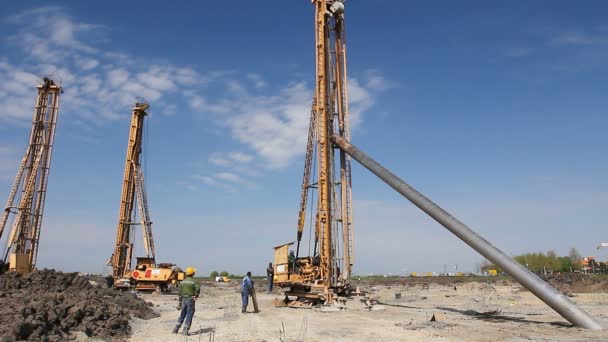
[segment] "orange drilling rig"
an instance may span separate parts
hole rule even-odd
[[[28,273],[35,269],[46,196],[50,166],[59,106],[60,95],[63,91],[61,86],[57,85],[54,81],[45,77],[41,85],[37,85],[38,95],[34,111],[32,127],[28,146],[20,165],[3,214],[0,220],[0,240],[8,222],[12,217],[12,227],[6,242],[6,248],[0,261],[0,274],[6,269],[23,274]]]
[[[353,263],[353,237],[350,156],[456,236],[489,260],[503,269],[523,286],[573,324],[592,330],[603,330],[599,322],[573,303],[563,294],[548,284],[405,182],[349,142],[349,131],[344,14],[344,0],[311,0],[315,7],[316,65],[316,81],[310,123],[296,241],[275,247],[274,284],[285,289],[285,299],[274,304],[296,307],[309,307],[316,304],[330,304],[342,302],[343,297],[353,293],[350,280]],[[318,189],[317,201],[311,205],[311,222],[314,212],[314,240],[311,233],[309,239],[309,252],[314,244],[313,252],[308,256],[299,256],[307,208],[309,189]],[[311,180],[311,165],[316,167],[316,181]],[[289,247],[296,243],[296,253],[292,255]]]
[[[138,291],[149,291],[166,292],[171,290],[178,282],[184,278],[184,273],[173,264],[169,263],[156,264],[154,241],[152,231],[152,223],[149,212],[141,160],[143,142],[144,120],[148,113],[149,103],[136,103],[133,109],[126,158],[115,250],[107,264],[113,267],[114,287],[118,289],[134,289]],[[143,234],[143,241],[146,257],[136,257],[136,266],[132,268],[132,263],[134,232],[136,226],[140,226]]]
[[[296,241],[278,246],[274,248],[275,285],[285,288],[285,303],[290,306],[306,306],[335,303],[338,297],[347,295],[351,292],[350,279],[354,259],[353,248],[353,226],[350,159],[348,155],[333,145],[331,138],[333,133],[350,141],[345,36],[344,7],[343,1],[333,0],[312,0],[315,8],[316,74],[315,93],[312,105],[298,220]],[[300,256],[302,239],[308,210],[309,198],[313,193],[308,189],[317,189],[318,196],[316,203],[310,203],[310,209],[314,214],[314,239],[309,237],[309,250],[313,244],[312,255]],[[289,250],[294,243],[296,251],[292,254]],[[312,168],[316,169],[316,174],[312,175]],[[289,299],[296,296],[296,300]]]

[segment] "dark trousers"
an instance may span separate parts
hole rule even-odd
[[[267,276],[268,286],[268,292],[272,292],[273,286],[273,275],[269,275]]]
[[[195,310],[195,301],[192,297],[181,298],[182,302],[182,307],[179,319],[178,320],[176,329],[178,331],[185,319],[184,329],[187,330],[190,328],[194,314]]]
[[[242,298],[242,310],[243,312],[247,310],[249,296],[249,292],[247,291],[243,291],[241,292]]]

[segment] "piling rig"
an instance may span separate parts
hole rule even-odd
[[[350,157],[341,150],[334,148],[330,138],[333,133],[349,140],[349,122],[344,9],[344,1],[330,0],[312,0],[315,7],[315,35],[316,69],[315,92],[312,104],[299,211],[298,216],[296,241],[275,247],[275,284],[285,289],[286,303],[291,306],[308,306],[321,303],[333,304],[339,296],[347,295],[351,292],[350,277],[354,259]],[[312,255],[301,256],[301,245],[309,204],[315,215],[314,228],[314,240],[310,239],[308,243],[314,245]],[[288,256],[288,250],[295,243],[295,258]],[[309,197],[313,197],[313,189],[318,194],[316,203],[309,203]],[[294,302],[288,297],[298,297]]]
[[[60,95],[63,91],[61,86],[57,85],[54,81],[45,77],[37,89],[38,94],[34,111],[32,127],[28,146],[21,162],[4,211],[0,220],[0,239],[7,224],[12,218],[12,226],[6,244],[6,248],[1,259],[0,274],[6,269],[23,274],[29,273],[35,268],[46,197],[48,180],[56,125],[59,108]]]
[[[341,1],[312,0],[316,8],[316,25],[317,78],[307,149],[297,236],[296,241],[275,247],[275,284],[287,289],[284,303],[290,306],[309,306],[316,302],[332,303],[351,291],[349,279],[353,261],[352,254],[352,221],[350,169],[350,156],[440,224],[487,259],[503,269],[524,287],[574,325],[593,330],[603,330],[602,325],[585,311],[572,302],[567,297],[534,274],[391,172],[349,142],[344,33],[344,5]],[[314,255],[307,257],[299,257],[309,188],[318,188],[319,197],[317,202],[314,243]],[[310,183],[310,168],[315,150],[317,151],[318,181]],[[340,258],[337,252],[339,233],[341,227],[344,257]],[[287,253],[292,244],[296,244],[298,254],[291,259]],[[339,180],[335,171],[335,160],[336,148],[340,157],[339,165]],[[290,300],[289,296],[296,296],[298,300]],[[340,264],[345,270],[340,273]],[[333,42],[334,50],[330,50]]]
[[[148,115],[149,103],[136,103],[133,109],[126,156],[116,241],[114,253],[107,262],[113,268],[114,287],[118,289],[134,289],[140,291],[151,291],[164,292],[169,291],[174,284],[183,279],[184,275],[178,268],[173,268],[174,264],[168,263],[156,264],[156,255],[152,229],[152,223],[149,212],[143,171],[141,161],[144,131],[144,118]],[[136,226],[140,226],[142,231],[144,248],[146,256],[136,258],[135,268],[132,267],[132,260],[135,236],[134,231]]]

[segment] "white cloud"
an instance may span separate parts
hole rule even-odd
[[[242,183],[243,179],[238,175],[233,173],[227,172],[219,172],[221,173],[217,173],[213,176],[217,179],[236,183]]]
[[[173,116],[177,114],[177,106],[172,104],[166,106],[165,107],[162,111],[161,114],[168,116]]]
[[[194,174],[193,179],[198,180],[205,184],[210,185],[214,185],[217,183],[212,177],[199,175],[195,175]]]
[[[374,69],[370,69],[364,72],[364,77],[366,84],[367,88],[373,91],[383,91],[397,86],[396,82],[386,79],[378,70]]]
[[[368,109],[373,105],[374,101],[371,94],[369,90],[356,79],[352,78],[348,80],[349,102],[349,114],[351,129],[359,125],[362,119],[362,113]]]
[[[206,102],[204,98],[202,96],[198,95],[192,95],[190,99],[190,107],[194,110],[199,112],[203,110],[206,106]]]
[[[126,91],[131,94],[135,95],[135,97],[142,97],[148,101],[154,101],[160,99],[162,95],[161,91],[148,87],[140,83],[131,82],[127,82],[126,84],[122,86],[122,90]]]
[[[61,104],[60,115],[75,115],[80,119],[100,125],[107,121],[127,117],[134,101],[141,98],[150,102],[154,110],[155,103],[163,103],[158,111],[165,115],[175,115],[180,108],[174,103],[168,105],[161,99],[170,97],[175,103],[181,98],[173,96],[194,85],[203,85],[214,77],[203,75],[193,68],[173,65],[169,63],[156,64],[119,52],[96,47],[94,38],[103,30],[103,26],[79,22],[72,19],[59,7],[45,7],[40,9],[20,13],[5,19],[17,31],[9,39],[10,44],[21,51],[23,58],[12,62],[5,58],[0,60],[0,77],[4,80],[0,86],[0,121],[15,123],[25,123],[30,117],[36,94],[35,83],[43,76],[48,76],[64,86],[65,90]],[[204,106],[204,98],[197,96],[190,100],[200,111]]]
[[[0,87],[4,90],[11,92],[18,95],[22,94],[29,93],[31,87],[35,86],[37,81],[39,80],[39,77],[31,73],[23,71],[16,67],[6,62],[0,62],[0,70],[6,78],[4,78],[4,82],[0,83]]]
[[[225,167],[229,167],[233,165],[233,162],[223,157],[218,153],[213,153],[208,159],[209,163],[213,164],[213,165]]]
[[[172,79],[173,77],[169,72],[169,70],[164,69],[157,66],[153,66],[145,72],[140,73],[136,76],[137,80],[146,86],[161,91],[166,91],[170,90],[175,89],[176,85]]]
[[[261,75],[253,73],[242,73],[231,71],[211,71],[204,73],[193,67],[154,62],[96,46],[94,38],[103,26],[74,21],[58,7],[46,7],[38,10],[25,11],[8,19],[17,29],[9,43],[20,48],[26,62],[11,62],[6,58],[0,60],[0,78],[4,80],[0,85],[0,121],[25,123],[30,119],[35,95],[35,83],[42,75],[51,76],[62,83],[66,90],[62,100],[61,115],[77,116],[79,120],[100,125],[107,121],[128,117],[133,102],[140,98],[151,102],[151,108],[165,115],[174,115],[180,111],[180,103],[191,108],[194,112],[210,116],[220,129],[227,129],[235,140],[244,145],[253,155],[233,151],[221,157],[211,157],[210,162],[218,166],[234,167],[260,157],[261,168],[279,168],[287,165],[296,157],[304,153],[313,88],[303,82],[292,82],[276,91],[270,89]],[[375,95],[393,85],[376,70],[369,70],[349,80],[351,127],[355,128],[362,119],[362,113],[373,105]],[[224,90],[219,97],[202,96],[210,86]],[[261,93],[264,88],[266,95]]]
[[[195,70],[191,68],[179,68],[175,70],[175,76],[177,81],[184,84],[194,84],[200,81],[200,82],[204,81],[204,78]]]
[[[558,45],[570,45],[581,46],[592,45],[597,42],[597,38],[592,35],[584,33],[578,32],[567,32],[569,33],[564,33],[557,36],[553,38],[551,42]]]
[[[40,78],[34,74],[20,70],[19,68],[5,62],[0,62],[0,76],[4,81],[0,83],[0,92],[5,94],[0,100],[0,120],[3,118],[10,121],[31,119],[35,100],[36,86]]]
[[[253,160],[253,156],[249,154],[241,152],[230,152],[225,154],[217,153],[218,152],[211,154],[208,160],[212,165],[224,167],[232,167],[238,164],[243,164],[251,162]]]
[[[85,93],[91,94],[99,90],[102,86],[102,80],[96,75],[88,75],[83,77],[83,84],[80,90]]]
[[[46,19],[41,19],[44,17],[39,17],[38,20],[42,24],[51,28],[50,35],[51,40],[61,45],[72,47],[88,52],[95,52],[95,49],[80,42],[76,37],[77,33],[88,31],[92,29],[92,25],[77,23],[74,22],[68,18],[61,15],[57,15]]]
[[[219,187],[234,193],[237,189],[230,184],[236,183],[250,187],[254,187],[254,184],[245,178],[260,176],[260,172],[256,169],[259,167],[252,163],[254,156],[247,153],[236,151],[224,153],[215,152],[210,155],[207,162],[221,171],[209,176],[196,175],[192,178],[205,184]],[[197,167],[203,167],[208,170],[208,165],[201,163],[196,163]]]
[[[571,27],[549,27],[538,32],[537,43],[532,46],[529,43],[519,44],[503,49],[505,57],[518,58],[530,56],[550,55],[552,58],[545,58],[542,67],[551,72],[578,72],[597,68],[603,66],[608,46],[608,27],[599,25]]]
[[[101,26],[75,22],[65,15],[61,8],[50,6],[33,10],[25,11],[5,19],[9,22],[19,25],[23,25],[26,29],[22,34],[12,39],[22,39],[25,44],[29,47],[32,55],[42,58],[44,57],[48,58],[61,56],[67,53],[60,49],[52,49],[54,45],[60,47],[89,53],[93,53],[98,50],[81,41],[77,36],[99,28]]]
[[[250,155],[245,153],[239,152],[232,152],[227,155],[231,158],[231,159],[238,162],[245,163],[249,162],[254,158]]]
[[[260,74],[251,73],[247,75],[247,77],[251,82],[255,88],[263,88],[266,84],[266,83]]]
[[[276,95],[268,96],[254,94],[242,83],[232,79],[226,82],[227,98],[221,99],[213,103],[206,103],[206,111],[221,115],[218,124],[227,126],[235,139],[246,145],[264,160],[267,168],[278,168],[286,166],[296,157],[304,153],[307,136],[313,91],[305,82],[294,82],[285,87]],[[355,78],[349,79],[349,107],[351,127],[355,129],[362,119],[362,114],[374,104],[374,96],[380,92],[396,85],[383,78],[377,70],[369,70],[363,74],[362,82]]]
[[[192,176],[192,179],[205,185],[212,187],[218,188],[230,193],[233,193],[237,191],[237,189],[234,185],[237,183],[247,184],[245,181],[241,182],[238,175],[226,172],[218,173],[210,176],[208,175],[199,175],[199,174]],[[191,189],[191,185],[186,187]]]
[[[234,138],[250,147],[268,162],[270,167],[279,167],[284,166],[296,155],[302,152],[305,145],[306,136],[312,91],[306,87],[304,83],[293,83],[275,96],[253,96],[246,93],[234,98],[232,102],[226,103],[234,114],[225,121],[231,131]]]
[[[128,80],[130,75],[128,71],[124,69],[120,68],[116,69],[112,69],[107,72],[107,78],[111,86],[115,87],[123,84]]]
[[[204,174],[196,173],[190,178],[193,180],[209,186],[215,187],[230,192],[237,192],[239,188],[235,185],[251,188],[255,188],[254,184],[242,176],[260,176],[250,164],[253,157],[247,154],[239,152],[230,152],[224,156],[218,153],[214,153],[209,157],[208,162],[221,170],[212,174]],[[205,163],[196,163],[198,169]],[[190,184],[190,182],[186,181],[182,184]],[[204,169],[209,169],[206,165]],[[244,167],[247,164],[248,168]]]

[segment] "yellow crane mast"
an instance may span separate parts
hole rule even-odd
[[[338,296],[350,293],[350,276],[354,260],[353,237],[350,157],[340,150],[335,148],[331,140],[332,134],[336,134],[350,141],[345,36],[344,7],[343,1],[333,0],[311,0],[315,7],[315,42],[316,66],[315,93],[312,106],[298,219],[296,241],[275,247],[275,283],[286,289],[286,298],[293,296],[298,297],[297,301],[285,300],[293,306],[311,305],[322,302],[328,304],[334,303]],[[308,241],[315,246],[312,255],[300,257],[300,252],[308,205],[309,189],[318,189],[317,203],[311,203],[315,213],[314,241]],[[289,247],[296,242],[296,253],[295,258],[288,256]],[[316,182],[311,179],[313,166],[316,170]]]
[[[171,269],[175,265],[170,263],[156,264],[155,248],[152,230],[152,223],[149,212],[143,172],[141,164],[141,159],[143,139],[144,119],[148,114],[149,104],[145,103],[136,103],[133,109],[125,165],[115,248],[114,252],[108,263],[113,267],[113,276],[115,280],[115,288],[126,289],[134,286],[136,290],[167,291],[169,285],[175,283],[183,274],[177,269]],[[143,236],[143,243],[146,257],[137,257],[135,269],[132,268],[134,229],[138,224],[141,228]],[[139,220],[135,217],[139,215]]]
[[[6,242],[6,247],[1,262],[0,273],[8,263],[8,270],[26,274],[33,270],[36,264],[40,233],[42,224],[53,145],[59,107],[60,94],[63,92],[62,88],[53,81],[45,77],[41,85],[37,86],[38,93],[34,112],[31,132],[28,146],[21,162],[3,214],[0,220],[0,240],[8,223],[12,217],[12,227]]]

